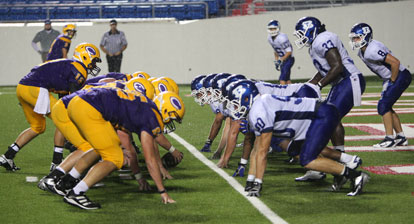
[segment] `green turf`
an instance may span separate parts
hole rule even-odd
[[[164,182],[169,193],[178,203],[169,205],[161,204],[159,195],[154,191],[149,193],[139,192],[135,180],[119,180],[117,171],[104,180],[105,187],[88,191],[88,197],[102,204],[103,209],[95,211],[84,211],[63,203],[62,198],[40,190],[36,187],[36,183],[29,183],[25,181],[26,176],[35,176],[39,178],[47,174],[52,155],[54,126],[48,119],[46,133],[40,136],[22,149],[14,161],[23,169],[12,174],[0,168],[0,223],[218,223],[268,223],[267,219],[220,177],[195,158],[182,146],[169,137],[176,148],[184,152],[184,161],[170,172],[175,179]],[[414,175],[381,175],[371,174],[371,181],[367,186],[364,194],[354,198],[346,197],[347,189],[336,193],[328,191],[333,178],[328,176],[326,180],[314,183],[299,183],[292,181],[296,177],[302,175],[305,171],[297,164],[290,165],[283,161],[288,157],[283,153],[274,153],[269,155],[269,160],[264,182],[261,200],[276,213],[290,223],[410,223],[414,218],[412,207],[414,203]],[[182,124],[177,126],[176,133],[198,149],[202,147],[207,137],[214,116],[208,106],[201,107],[195,103],[191,97],[187,97],[190,91],[188,86],[182,86],[181,92],[186,108],[186,114]],[[0,138],[0,155],[4,152],[22,130],[28,127],[15,95],[13,87],[0,88],[0,92],[9,94],[0,94],[0,107],[2,134]],[[356,152],[364,160],[364,166],[399,164],[412,164],[414,160],[413,152]],[[347,117],[342,120],[346,123],[381,123],[381,116],[368,116],[366,117]],[[230,159],[229,168],[223,169],[230,175],[234,172],[241,155],[241,149],[237,148]],[[381,82],[369,81],[366,86],[378,86],[378,88],[367,88],[367,92],[379,93]],[[403,123],[414,123],[414,115],[403,113],[400,117]],[[352,128],[346,127],[346,135],[366,135],[366,133]],[[346,142],[347,145],[372,145],[378,141]],[[217,148],[219,137],[212,144],[212,150]],[[235,178],[244,186],[245,178]],[[375,106],[366,106],[360,108],[375,108]],[[209,157],[213,153],[202,153]],[[412,86],[407,92],[414,92]],[[414,97],[403,97],[412,100]],[[239,142],[243,139],[240,135]]]

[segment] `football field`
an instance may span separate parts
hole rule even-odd
[[[219,161],[208,159],[213,153],[202,153],[198,152],[207,138],[214,115],[208,106],[200,107],[190,96],[190,88],[186,85],[180,86],[180,94],[185,102],[186,112],[182,125],[177,125],[177,130],[168,137],[175,147],[184,153],[184,160],[177,167],[169,170],[174,179],[163,181],[170,196],[178,203],[164,205],[151,180],[149,181],[153,188],[152,192],[140,192],[136,180],[121,179],[118,170],[103,180],[105,186],[89,190],[87,194],[90,199],[101,204],[103,209],[91,211],[82,210],[64,203],[62,197],[37,189],[37,182],[31,182],[31,178],[39,179],[47,174],[52,160],[54,125],[48,118],[46,132],[25,146],[16,156],[15,163],[22,169],[16,172],[9,172],[0,166],[0,223],[112,223],[269,223],[273,222],[302,223],[412,223],[414,219],[413,207],[414,203],[414,84],[410,86],[396,104],[394,108],[400,116],[405,134],[409,139],[409,145],[390,149],[375,149],[371,146],[384,138],[384,130],[381,117],[376,113],[376,104],[380,96],[382,84],[378,79],[368,78],[362,106],[354,108],[343,120],[346,132],[345,150],[350,154],[358,155],[363,159],[362,170],[370,174],[371,179],[361,195],[354,197],[345,196],[350,191],[348,183],[340,192],[331,192],[333,177],[329,174],[325,180],[309,183],[294,182],[294,178],[303,175],[306,171],[298,164],[288,164],[285,160],[289,157],[283,152],[274,152],[268,155],[268,163],[260,198],[246,198],[243,190],[246,178],[231,177],[236,168],[242,153],[241,148],[236,148],[229,163],[229,168],[219,169],[214,165]],[[0,87],[0,111],[1,117],[0,154],[3,154],[21,131],[29,127],[17,100],[14,87]],[[211,147],[212,151],[216,150],[221,132]],[[142,154],[139,154],[140,166],[144,167]],[[240,133],[238,143],[242,142],[243,137]],[[167,151],[161,149],[161,155]],[[151,179],[146,171],[146,178]],[[328,90],[324,88],[325,97]]]

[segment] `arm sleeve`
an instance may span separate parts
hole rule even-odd
[[[105,46],[106,40],[105,33],[102,37],[100,44],[100,45]]]
[[[38,45],[34,42],[31,43],[31,44],[34,50],[37,52],[39,51]]]
[[[122,46],[124,46],[128,44],[126,38],[125,34],[123,33],[125,32],[120,33],[123,34],[121,36],[121,40]]]

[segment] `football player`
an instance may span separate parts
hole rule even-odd
[[[70,92],[74,92],[83,87],[88,74],[95,75],[101,70],[95,63],[101,62],[100,53],[98,49],[95,45],[88,43],[84,43],[77,46],[72,59],[65,59],[48,61],[33,68],[29,74],[22,78],[17,86],[16,93],[20,104],[24,112],[26,119],[31,127],[20,133],[14,143],[9,146],[5,154],[0,157],[0,165],[4,167],[8,170],[15,171],[19,169],[15,164],[13,160],[18,151],[33,139],[44,132],[46,127],[45,115],[50,117],[50,112],[57,100],[51,93],[61,93],[65,94]]]
[[[335,105],[339,112],[341,120],[354,106],[360,106],[361,102],[361,96],[365,89],[365,81],[361,73],[356,67],[353,62],[338,36],[332,32],[326,31],[325,26],[316,17],[303,17],[296,23],[294,35],[298,38],[295,43],[299,49],[305,46],[309,47],[309,53],[315,67],[318,71],[310,82],[316,85],[321,89],[330,83],[332,87],[327,97],[327,101]],[[344,144],[345,130],[340,122],[332,138],[332,143],[337,150],[344,151]]]
[[[358,55],[367,66],[372,71],[383,80],[383,90],[377,108],[378,114],[382,116],[386,134],[385,138],[379,143],[374,145],[374,147],[383,147],[387,148],[397,146],[405,146],[409,144],[404,134],[398,114],[391,108],[408,87],[412,80],[411,74],[400,62],[384,44],[378,41],[373,39],[373,30],[367,23],[356,23],[351,29],[349,36],[351,40],[350,43],[353,50],[358,49]],[[393,134],[394,129],[396,133],[396,138]]]
[[[76,29],[76,25],[72,24],[68,24],[63,27],[63,33],[56,38],[52,44],[49,50],[48,56],[47,57],[47,61],[52,60],[63,58],[67,58],[67,55],[69,51],[71,43],[71,40],[75,35],[77,31]]]
[[[274,54],[275,60],[274,62],[276,70],[281,72],[279,79],[280,84],[291,84],[290,76],[292,67],[294,63],[293,51],[292,46],[286,34],[280,32],[280,27],[281,29],[280,23],[276,20],[271,20],[267,26],[267,30],[269,34],[268,37],[268,41],[274,50]]]
[[[136,133],[140,136],[147,167],[151,176],[152,177],[161,196],[162,202],[166,204],[175,202],[167,193],[162,182],[162,177],[156,159],[154,144],[154,138],[161,133],[162,130],[175,131],[174,121],[180,123],[185,111],[181,98],[177,94],[170,92],[166,92],[159,95],[153,102],[139,92],[123,90],[119,88],[92,88],[87,90],[82,90],[68,103],[68,113],[69,117],[76,126],[82,135],[92,145],[94,149],[83,155],[72,170],[79,171],[73,175],[67,175],[58,183],[57,188],[60,186],[67,190],[74,186],[64,197],[64,201],[72,205],[85,209],[99,209],[100,205],[91,201],[85,194],[88,189],[114,170],[121,168],[124,160],[122,150],[119,146],[119,139],[112,124],[114,124],[128,131]],[[81,173],[95,161],[100,156],[102,160],[93,166],[83,180],[76,184],[76,178],[79,178]]]
[[[272,135],[275,135],[292,139],[291,145],[295,150],[300,149],[300,164],[306,168],[339,176],[346,180],[351,179],[353,183],[352,191],[348,193],[348,196],[355,196],[361,193],[362,189],[369,179],[369,175],[355,169],[358,165],[357,161],[355,168],[351,168],[325,157],[319,157],[320,152],[324,149],[341,118],[335,106],[328,102],[321,102],[317,99],[305,98],[283,97],[268,94],[260,95],[256,86],[251,82],[240,81],[233,85],[229,91],[229,99],[228,108],[232,117],[238,119],[248,118],[249,125],[254,131],[256,138],[253,151],[256,151],[255,172],[256,176],[253,186],[249,191],[248,196],[252,196],[259,197],[260,193],[267,161],[267,154],[271,141]]]

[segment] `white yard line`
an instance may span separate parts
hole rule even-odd
[[[261,213],[270,221],[273,223],[288,223],[279,216],[268,207],[259,199],[255,197],[247,197],[244,188],[241,184],[228,174],[224,171],[216,166],[213,162],[208,159],[201,153],[192,145],[178,135],[174,133],[170,133],[169,135],[185,147],[191,153],[198,159],[228,182],[231,186],[245,198]]]
[[[375,148],[372,146],[349,146],[345,147],[345,151],[348,152],[376,152],[395,151],[414,151],[414,146],[410,145],[412,146],[400,146],[392,148]]]

